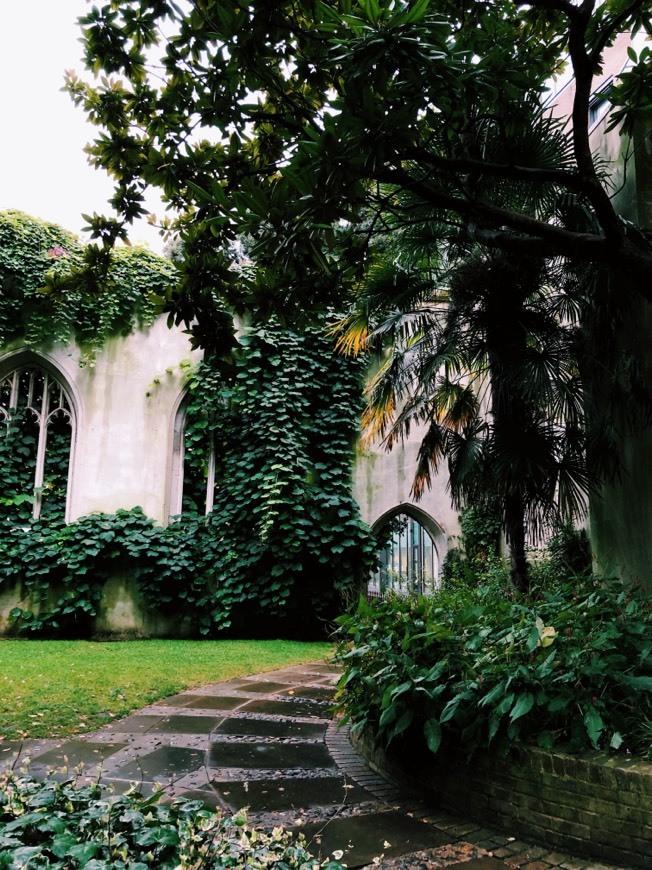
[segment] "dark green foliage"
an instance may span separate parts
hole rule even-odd
[[[341,682],[341,705],[355,728],[369,727],[383,744],[419,741],[433,752],[446,747],[459,747],[471,754],[478,749],[506,750],[513,741],[535,742],[547,748],[560,743],[574,750],[605,748],[651,752],[639,724],[652,718],[652,600],[637,588],[625,588],[619,581],[572,577],[549,591],[541,587],[514,601],[493,584],[439,592],[431,598],[394,597],[372,605],[361,600],[357,612],[340,618],[340,643],[338,657],[345,669]]]
[[[499,513],[495,507],[487,503],[482,502],[477,505],[467,507],[461,511],[460,520],[461,533],[465,554],[473,569],[478,570],[499,553],[501,526]]]
[[[23,410],[13,414],[9,424],[2,427],[0,441],[0,467],[2,467],[3,484],[0,499],[0,516],[18,522],[27,521],[32,515],[34,496],[34,467],[38,434],[38,427],[32,416],[27,414]],[[65,489],[64,491],[64,508],[65,506]]]
[[[390,213],[409,231],[422,225],[426,211],[440,224],[430,247],[472,239],[485,247],[527,257],[534,255],[617,267],[648,300],[652,259],[647,245],[634,241],[617,215],[589,134],[590,101],[600,80],[594,80],[619,32],[652,30],[645,0],[605,0],[584,4],[555,0],[438,3],[378,0],[327,0],[323,2],[206,0],[199,10],[169,1],[122,0],[119,4],[107,0],[94,6],[81,21],[89,82],[70,71],[67,90],[98,130],[89,151],[91,161],[111,173],[115,181],[114,209],[128,222],[145,213],[144,195],[148,186],[158,187],[179,214],[176,227],[198,255],[186,259],[185,309],[202,321],[207,285],[239,309],[306,308],[356,282],[355,265],[371,236],[385,236]],[[627,130],[650,116],[651,53],[644,49],[608,97]],[[541,97],[562,69],[575,75],[572,121],[556,123],[541,106]],[[569,196],[577,197],[597,223],[586,233],[547,218]],[[230,268],[225,253],[230,243],[249,236],[253,268],[243,277]],[[96,237],[106,241],[125,232],[119,221],[94,215],[88,222]],[[409,192],[411,203],[396,201],[398,192]],[[357,223],[361,211],[370,216],[363,227]]]
[[[585,529],[574,529],[568,526],[562,526],[553,536],[546,548],[552,568],[562,576],[586,573],[591,569],[592,561],[590,543]]]
[[[461,583],[477,584],[479,576],[486,580],[492,572],[499,573],[503,569],[499,553],[501,528],[500,516],[495,508],[487,502],[468,506],[460,512],[460,547],[451,548],[447,553],[442,565],[442,583],[449,588]]]
[[[351,492],[351,461],[360,401],[360,365],[336,355],[322,324],[300,333],[271,324],[249,329],[240,340],[244,348],[227,374],[222,364],[203,363],[191,381],[186,438],[194,468],[204,465],[210,438],[215,448],[216,482],[214,510],[207,520],[207,534],[215,539],[214,567],[218,588],[213,617],[217,625],[241,632],[277,632],[280,618],[286,629],[312,633],[338,612],[343,596],[357,591],[374,564],[375,542],[361,520]],[[196,485],[187,501],[199,502]]]
[[[108,272],[97,287],[88,288],[88,276],[81,273],[85,248],[74,235],[53,224],[47,223],[10,209],[0,215],[0,346],[17,340],[30,345],[48,346],[56,342],[67,343],[73,338],[89,352],[98,347],[111,335],[124,335],[152,321],[164,296],[175,280],[176,268],[172,263],[146,250],[137,248],[117,248],[112,252]]]
[[[257,635],[315,635],[340,611],[343,596],[356,591],[373,566],[375,546],[351,495],[351,462],[360,402],[361,366],[336,354],[324,321],[299,334],[275,325],[247,330],[231,353],[202,364],[190,381],[185,447],[184,519],[167,529],[157,527],[137,509],[83,518],[63,526],[70,441],[66,429],[55,422],[49,429],[41,521],[31,521],[34,492],[33,470],[38,433],[31,416],[18,409],[0,446],[5,483],[0,501],[1,554],[0,580],[22,582],[31,596],[31,610],[14,610],[13,619],[24,629],[77,634],[91,631],[106,580],[116,574],[134,578],[148,606],[177,616],[201,634],[227,631]],[[149,319],[171,283],[175,267],[146,252],[115,250],[101,295],[92,295],[81,279],[78,289],[70,274],[79,265],[82,248],[69,233],[11,211],[0,218],[0,279],[12,304],[0,302],[0,344],[18,338],[40,344],[75,339],[91,352],[111,334],[127,333]],[[214,511],[204,518],[206,477],[211,444],[216,460]],[[221,309],[225,334],[233,335],[232,319]],[[203,324],[215,333],[216,324]]]
[[[574,529],[569,526],[561,526],[552,536],[545,549],[545,558],[541,558],[541,551],[532,553],[531,566],[532,575],[537,585],[553,588],[560,578],[571,576],[588,576],[592,570],[592,557],[591,548],[588,536],[584,529]]]
[[[35,368],[26,367],[18,372],[19,388],[15,407],[9,407],[11,390],[8,381],[4,382],[0,402],[9,418],[0,429],[0,466],[2,470],[3,485],[0,497],[0,520],[12,525],[28,521],[33,515],[35,499],[40,503],[39,516],[60,519],[64,518],[71,442],[71,426],[65,410],[56,411],[59,387]],[[35,475],[40,427],[35,415],[42,412],[43,393],[49,393],[49,418],[46,434],[46,449],[42,485],[37,492]],[[28,401],[30,388],[33,392],[30,407]]]
[[[32,631],[76,635],[91,632],[106,580],[117,575],[133,579],[150,610],[175,616],[175,625],[194,634],[313,637],[326,631],[348,594],[355,594],[368,576],[375,558],[375,540],[362,521],[351,491],[351,457],[360,397],[360,366],[336,354],[322,326],[300,334],[273,326],[248,330],[232,366],[220,361],[202,364],[190,380],[186,450],[195,483],[185,503],[198,510],[202,505],[208,444],[213,441],[216,457],[216,485],[213,511],[208,517],[190,512],[163,529],[137,509],[87,516],[65,526],[62,515],[31,521],[31,503],[7,505],[0,538],[0,582],[20,582],[31,595],[30,610],[15,609],[11,614],[18,627]]]
[[[156,570],[165,576],[165,569],[170,567],[170,547],[165,539],[165,532],[144,515],[139,507],[131,511],[121,510],[114,515],[98,514],[88,516],[66,525],[62,519],[31,520],[26,524],[11,527],[6,523],[0,543],[0,582],[21,582],[23,591],[30,594],[31,610],[14,609],[10,616],[19,627],[37,632],[53,632],[76,636],[88,634],[98,611],[104,584],[112,576],[123,574],[139,579]]]
[[[304,839],[278,827],[270,833],[250,828],[243,813],[230,817],[224,817],[206,809],[201,802],[178,799],[170,804],[159,803],[160,794],[146,799],[137,792],[117,796],[98,784],[82,785],[73,778],[61,783],[52,777],[41,783],[12,771],[0,774],[0,868],[45,867],[62,870],[100,870],[104,868],[143,870],[150,867],[216,870],[223,868],[277,868],[281,870],[313,870],[322,866],[327,870],[338,870],[343,866],[334,860],[321,864],[306,851]]]
[[[119,510],[114,514],[93,514],[66,525],[62,520],[32,520],[22,526],[6,527],[0,542],[0,582],[21,583],[23,592],[30,595],[30,609],[15,608],[10,615],[17,629],[48,635],[83,636],[91,634],[107,580],[118,576],[135,581],[146,606],[158,613],[175,616],[176,631],[204,635],[223,626],[216,621],[214,613],[219,596],[216,579],[217,542],[206,520],[191,517],[165,528],[158,526],[138,508],[130,510]]]
[[[526,542],[537,544],[563,519],[570,522],[586,515],[587,492],[598,487],[599,475],[589,472],[586,447],[590,425],[585,412],[585,386],[578,374],[577,345],[580,318],[568,312],[568,301],[558,290],[568,278],[558,264],[475,250],[448,254],[443,264],[434,264],[427,239],[428,223],[422,229],[425,239],[400,231],[400,223],[358,296],[353,311],[343,323],[342,346],[348,349],[383,349],[383,363],[367,390],[366,432],[383,436],[388,449],[419,428],[420,444],[412,491],[417,499],[431,486],[434,472],[447,465],[448,485],[455,507],[490,505],[500,518],[512,564],[512,578],[516,588],[528,588]]]

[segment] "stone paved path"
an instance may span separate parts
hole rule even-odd
[[[553,853],[497,831],[445,814],[381,779],[356,755],[348,740],[347,730],[338,728],[328,712],[336,673],[325,663],[312,663],[195,689],[167,698],[105,728],[66,742],[41,740],[0,744],[0,763],[18,763],[29,754],[31,774],[38,776],[83,764],[81,776],[109,783],[119,793],[136,783],[146,795],[163,786],[166,795],[201,799],[210,806],[230,813],[246,806],[251,823],[264,826],[283,825],[304,831],[312,851],[326,857],[340,849],[348,868],[368,866],[388,870],[462,866],[467,870],[500,870],[505,868],[583,870],[611,870],[610,866]]]

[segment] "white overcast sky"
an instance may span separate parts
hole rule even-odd
[[[110,181],[104,172],[89,166],[83,148],[93,137],[93,127],[85,122],[83,111],[74,106],[67,94],[61,92],[65,69],[74,69],[81,74],[83,70],[80,34],[76,19],[92,7],[84,0],[0,0],[0,106],[2,121],[0,128],[0,210],[15,208],[37,217],[57,223],[78,234],[84,224],[81,213],[108,212],[107,202],[112,190]],[[130,230],[131,243],[147,242],[156,251],[163,245],[156,231],[144,223]]]

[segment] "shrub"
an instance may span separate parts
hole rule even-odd
[[[74,779],[61,782],[51,778],[39,783],[26,775],[8,771],[0,774],[0,868],[39,867],[96,870],[103,868],[143,870],[150,867],[189,870],[199,868],[274,868],[309,870],[322,866],[330,870],[338,870],[343,866],[334,860],[322,864],[306,850],[304,840],[278,827],[271,832],[251,829],[243,813],[225,818],[204,808],[201,801],[175,800],[171,805],[158,803],[159,794],[146,799],[136,792],[116,797],[98,784],[80,786]]]
[[[398,737],[417,732],[433,753],[443,745],[460,746],[470,754],[479,747],[505,751],[513,741],[526,740],[548,748],[561,743],[573,750],[610,747],[650,753],[641,722],[652,719],[652,599],[636,588],[626,588],[619,581],[577,576],[552,591],[539,588],[517,599],[507,597],[505,589],[494,585],[443,590],[431,598],[394,597],[379,603],[361,601],[356,612],[340,618],[338,660],[345,668],[340,684],[340,705],[354,728],[371,728],[379,741],[387,745]]]
[[[489,503],[465,506],[460,515],[460,523],[461,535],[459,541],[460,546],[452,548],[447,553],[442,565],[442,582],[445,587],[452,588],[462,585],[477,585],[478,581],[494,582],[508,576],[509,569],[506,562],[500,555],[501,522],[497,510]]]

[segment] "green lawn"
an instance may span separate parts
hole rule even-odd
[[[282,641],[198,641],[152,640],[115,642],[0,640],[0,738],[41,737],[60,737],[91,730],[156,700],[192,687],[314,660],[322,660],[332,652],[329,644]]]

